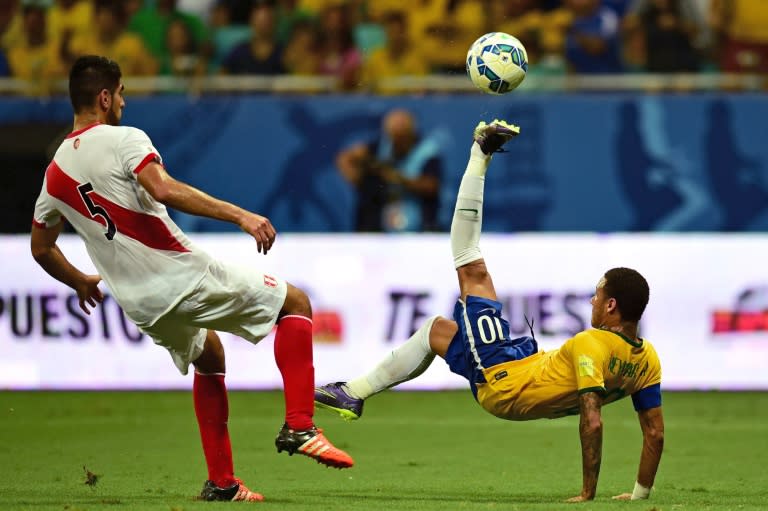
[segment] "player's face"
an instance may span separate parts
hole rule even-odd
[[[592,306],[591,327],[598,328],[603,325],[606,312],[606,300],[604,287],[605,283],[603,277],[598,284],[596,288],[595,293],[591,299],[590,302]]]
[[[109,110],[107,114],[107,122],[109,125],[116,126],[120,124],[123,108],[125,107],[124,92],[124,84],[121,82],[112,96],[111,108]]]

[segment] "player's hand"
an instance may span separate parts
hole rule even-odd
[[[104,297],[98,286],[101,280],[100,275],[85,275],[83,279],[75,285],[75,290],[79,300],[80,307],[86,314],[90,315],[90,311],[88,305],[92,308],[95,308],[97,303],[101,303]]]
[[[623,493],[619,495],[617,495],[612,497],[613,500],[627,500],[625,501],[631,500],[632,494],[630,493]]]
[[[379,172],[380,177],[387,183],[397,185],[401,185],[405,183],[405,177],[397,170],[391,167],[387,166],[382,166]]]
[[[257,241],[257,250],[265,255],[273,244],[276,236],[276,231],[272,225],[268,218],[252,213],[248,213],[239,224],[241,229],[252,236]]]

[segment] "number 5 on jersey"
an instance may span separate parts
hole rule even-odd
[[[104,208],[94,203],[88,194],[93,191],[93,187],[91,183],[84,183],[77,187],[79,193],[91,216],[93,218],[101,217],[106,223],[107,232],[103,233],[108,240],[112,241],[116,233],[116,226]]]

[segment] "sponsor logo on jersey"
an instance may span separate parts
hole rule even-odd
[[[273,288],[277,287],[277,280],[273,277],[269,275],[264,275],[264,285],[268,287]]]
[[[79,148],[80,144],[80,140],[81,139],[77,138],[73,141],[73,146],[76,151]]]

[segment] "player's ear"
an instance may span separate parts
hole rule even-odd
[[[105,111],[110,109],[112,101],[112,96],[108,89],[102,89],[99,94],[98,99],[99,97],[99,107]]]
[[[612,313],[617,310],[617,302],[615,298],[609,298],[606,303],[607,311],[607,312]]]

